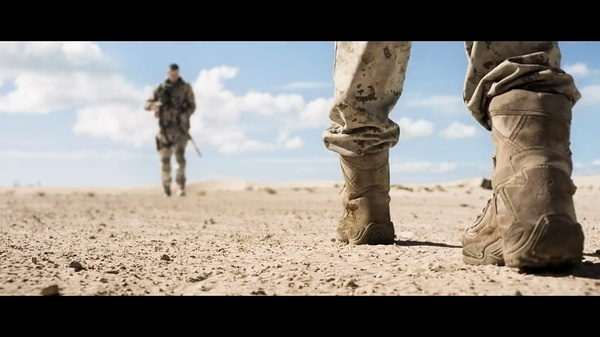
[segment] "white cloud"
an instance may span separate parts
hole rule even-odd
[[[46,114],[50,112],[77,106],[102,104],[109,101],[116,104],[131,103],[135,102],[137,106],[141,106],[138,100],[142,96],[142,104],[147,95],[127,82],[123,77],[115,73],[97,74],[81,72],[70,72],[62,74],[57,74],[41,72],[31,72],[25,71],[14,78],[13,82],[15,89],[0,97],[0,112],[13,113]]]
[[[280,89],[289,90],[313,89],[318,89],[331,88],[333,87],[333,83],[325,82],[295,82],[284,85]]]
[[[444,95],[436,95],[422,98],[416,97],[406,97],[404,101],[406,107],[423,108],[427,108],[433,110],[433,112],[441,112],[446,114],[450,114],[465,113],[466,108],[461,97],[460,96]]]
[[[324,98],[318,98],[309,102],[304,107],[293,119],[289,120],[287,127],[292,129],[297,128],[323,128],[323,129],[331,123],[328,116],[328,113],[333,104],[333,98],[326,99]]]
[[[434,127],[432,123],[423,119],[415,120],[405,117],[399,118],[398,124],[400,127],[401,138],[406,139],[420,137],[425,137],[430,136],[434,134]]]
[[[247,137],[243,129],[237,125],[233,125],[229,128],[215,127],[215,128],[199,126],[195,128],[201,131],[192,132],[197,143],[202,148],[202,143],[208,143],[218,148],[221,153],[226,154],[237,154],[247,152],[254,152],[272,150],[276,148],[275,145],[267,142],[251,139]],[[199,133],[200,137],[196,137]]]
[[[271,157],[253,158],[244,158],[239,160],[246,162],[256,162],[278,164],[304,164],[311,163],[333,165],[339,163],[339,156],[332,154],[326,157],[318,157],[296,158],[275,158]]]
[[[575,64],[564,66],[563,69],[565,71],[571,75],[575,77],[586,77],[594,74],[598,74],[599,70],[590,69],[586,64],[582,63],[575,63]]]
[[[99,46],[90,42],[0,42],[0,78],[6,78],[17,77],[24,73],[43,73],[64,74],[76,71],[81,71],[99,73],[110,72],[117,69],[116,64],[103,54]]]
[[[600,85],[588,85],[590,86],[585,86],[581,88],[580,89],[580,93],[582,94],[582,98],[580,100],[577,104],[578,106],[585,105],[596,105],[600,104]]]
[[[300,137],[294,137],[293,139],[287,140],[284,144],[284,148],[289,149],[295,149],[300,148],[304,146],[304,144]]]
[[[223,66],[202,71],[193,83],[199,108],[192,118],[191,134],[202,141],[218,147],[222,153],[234,154],[243,152],[272,150],[281,148],[288,149],[296,149],[302,147],[304,143],[299,137],[291,137],[290,132],[305,128],[324,128],[329,125],[328,112],[332,104],[332,99],[318,98],[308,102],[300,95],[290,94],[274,95],[267,93],[249,92],[244,95],[238,96],[225,89],[223,82],[236,76],[239,70],[231,67]],[[261,123],[263,126],[282,130],[276,139],[271,142],[267,142],[249,139],[246,135],[243,127],[238,121],[243,114],[248,114],[255,118],[257,124]]]
[[[595,160],[587,164],[585,164],[578,162],[573,163],[573,171],[574,175],[585,175],[600,174],[600,158],[599,160]]]
[[[452,139],[469,138],[477,136],[478,134],[477,126],[473,125],[466,125],[459,122],[454,122],[446,128],[440,132],[440,136],[447,139]]]
[[[239,109],[241,111],[255,112],[262,115],[288,114],[292,111],[297,110],[295,111],[301,110],[304,106],[304,98],[300,95],[283,95],[273,96],[268,93],[250,92],[240,98]]]
[[[276,143],[286,149],[295,149],[300,148],[304,146],[304,142],[302,141],[300,137],[298,137],[290,138],[289,133],[285,131],[281,131],[276,141]]]
[[[83,108],[78,111],[77,121],[73,128],[74,133],[78,135],[87,135],[107,138],[117,142],[128,143],[135,147],[139,147],[154,141],[154,137],[156,133],[157,123],[154,119],[153,114],[136,107],[139,103],[139,100],[126,104],[106,103],[93,105]]]
[[[456,164],[447,162],[437,163],[422,161],[420,162],[416,162],[394,163],[390,164],[390,171],[396,173],[433,173],[438,174],[451,172],[456,168]]]
[[[158,125],[152,113],[143,110],[144,101],[157,83],[141,87],[136,86],[120,73],[115,63],[104,54],[98,45],[87,42],[24,42],[20,43],[0,43],[0,81],[12,80],[14,89],[0,97],[0,113],[46,114],[67,109],[76,109],[77,120],[72,130],[77,134],[105,138],[137,147],[153,144]],[[310,101],[297,94],[284,94],[278,95],[252,91],[242,95],[236,95],[225,88],[225,81],[235,78],[240,69],[225,66],[202,70],[191,83],[196,95],[197,109],[192,118],[192,127],[190,131],[197,143],[217,147],[220,152],[229,154],[280,149],[296,149],[303,146],[303,140],[290,134],[294,131],[305,128],[326,128],[329,123],[328,114],[333,98],[320,98]],[[264,129],[284,130],[286,139],[254,139],[248,135],[249,124],[260,124]],[[297,88],[310,86],[306,84],[291,86]]]

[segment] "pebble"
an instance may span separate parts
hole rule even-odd
[[[72,261],[69,265],[69,267],[75,269],[75,271],[79,271],[84,269],[83,265],[79,262],[75,261]]]
[[[41,294],[43,296],[59,296],[60,294],[58,285],[52,285],[42,289]]]

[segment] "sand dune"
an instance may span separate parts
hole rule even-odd
[[[342,188],[343,181],[294,181],[272,182],[261,182],[238,179],[220,179],[187,183],[187,189],[193,192],[202,191],[245,191],[267,189],[305,189]],[[157,190],[161,190],[160,185],[129,186],[101,187],[58,187],[36,186],[4,187],[0,187],[0,193],[15,193],[34,194],[42,191],[52,193],[152,193],[156,193]],[[397,189],[430,190],[433,191],[441,189],[479,188],[483,178],[468,179],[432,184],[392,184],[392,190]],[[593,175],[591,176],[581,176],[573,178],[575,185],[579,188],[600,188],[600,175]]]
[[[585,230],[585,261],[568,275],[538,276],[518,273],[507,267],[465,265],[461,259],[460,233],[472,223],[489,197],[490,191],[481,187],[481,178],[426,185],[393,184],[391,188],[391,212],[398,242],[388,246],[346,246],[335,241],[335,229],[342,212],[340,191],[342,181],[286,182],[271,183],[240,180],[219,180],[189,183],[187,198],[164,198],[160,185],[92,188],[10,187],[0,188],[0,227],[3,239],[0,243],[0,295],[38,295],[59,293],[65,295],[469,295],[535,295],[539,294],[596,295],[600,271],[600,216],[596,201],[600,193],[600,175],[574,178],[578,190],[575,197],[578,216]]]

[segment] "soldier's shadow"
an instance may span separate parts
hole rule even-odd
[[[424,241],[402,240],[396,240],[394,245],[403,246],[428,246],[432,247],[451,248],[462,248],[462,246],[458,245],[453,245],[442,243]]]
[[[527,269],[519,270],[519,273],[526,274],[530,274],[538,276],[553,277],[564,277],[571,276],[596,280],[600,280],[600,261],[595,263],[590,261],[585,261],[571,268],[566,269],[544,270]],[[395,245],[408,247],[413,246],[425,246],[447,248],[462,248],[462,246],[443,243],[423,241],[403,240],[395,240]],[[583,254],[586,256],[600,258],[600,254]]]
[[[583,262],[571,268],[566,269],[552,270],[521,270],[518,272],[525,274],[530,274],[538,276],[555,277],[562,277],[571,276],[575,277],[591,279],[596,280],[600,280],[600,262],[583,261]],[[584,256],[599,257],[599,254],[584,254]]]

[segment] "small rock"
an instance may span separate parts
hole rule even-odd
[[[346,287],[356,288],[359,286],[353,281],[355,280],[351,280],[346,283]]]
[[[32,262],[35,264],[37,264],[38,261],[36,257],[32,257]]]
[[[168,255],[164,254],[163,254],[160,259],[166,261],[170,261],[171,259]]]
[[[517,290],[514,295],[515,296],[523,296],[523,294],[518,290]]]
[[[108,274],[117,274],[120,272],[116,270],[110,270],[105,272]]]
[[[108,279],[104,278],[100,278],[99,281],[99,282],[104,283],[108,283],[109,282]]]
[[[75,261],[72,261],[69,265],[69,267],[75,269],[75,271],[79,271],[84,269],[83,265],[79,262]]]
[[[190,277],[188,280],[188,282],[193,283],[199,282],[207,279],[209,275],[207,274],[203,274],[195,277]]]
[[[60,294],[58,285],[52,285],[42,289],[41,294],[43,296],[59,296]]]
[[[487,179],[484,178],[481,183],[480,186],[482,188],[488,190],[492,190],[492,184],[491,180]]]
[[[252,291],[251,294],[254,295],[266,295],[266,292],[262,289],[259,288],[257,291]]]
[[[595,253],[596,255],[600,255],[600,250],[596,250]]]

